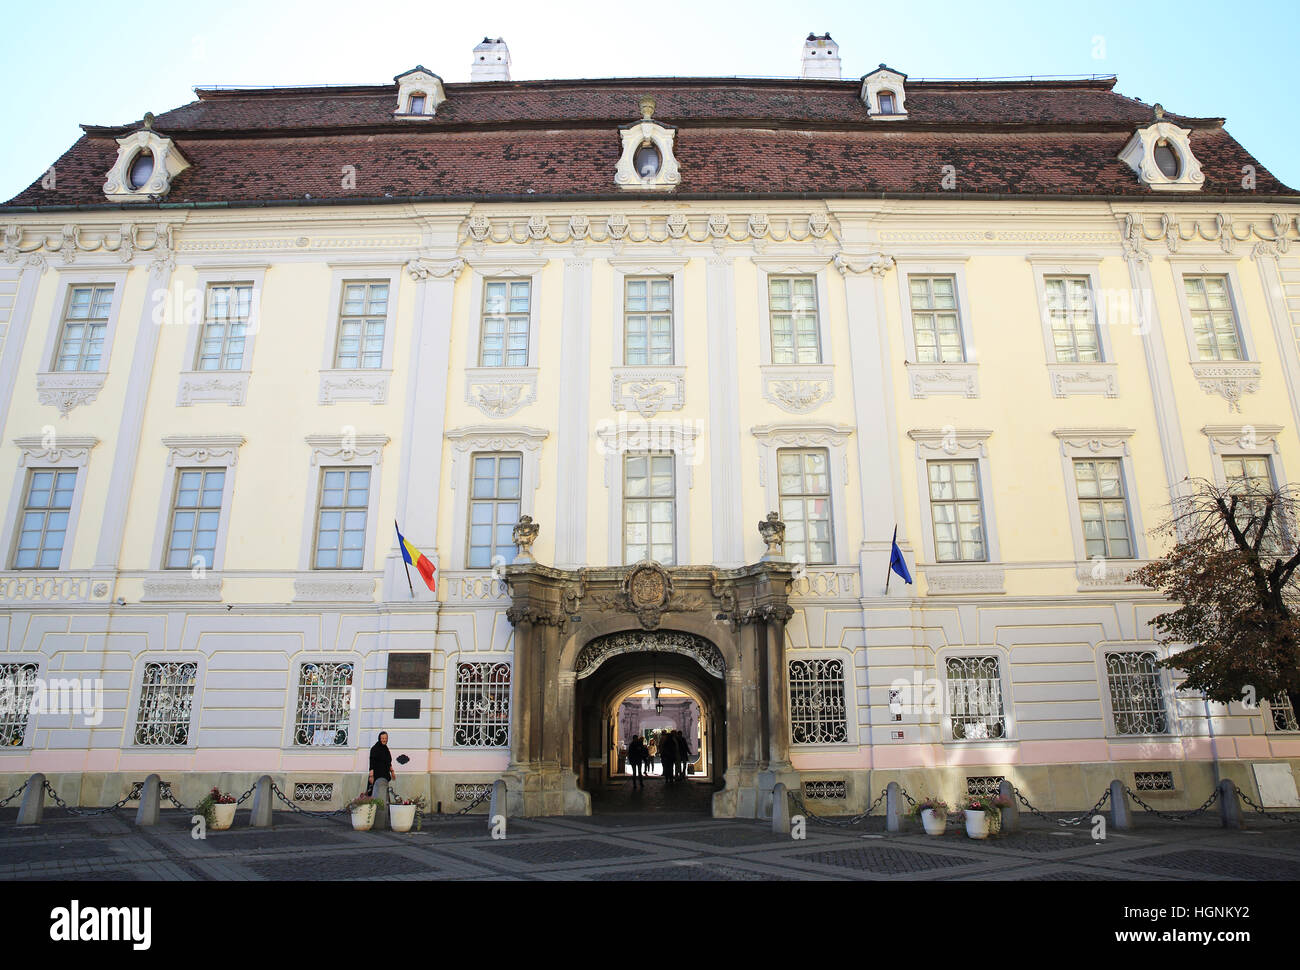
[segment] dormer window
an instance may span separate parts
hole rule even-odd
[[[628,190],[671,191],[680,184],[681,178],[674,152],[675,130],[652,120],[656,102],[649,96],[644,96],[639,100],[643,119],[620,128],[622,151],[615,171],[615,183],[619,188]]]
[[[1153,152],[1153,157],[1157,167],[1162,174],[1171,179],[1177,179],[1181,168],[1176,150],[1172,147],[1166,139],[1162,139],[1157,142]]]
[[[143,149],[135,155],[129,167],[128,184],[132,190],[138,190],[144,188],[148,183],[154,168],[154,158],[152,152],[147,149]]]
[[[879,110],[881,114],[890,115],[895,114],[895,101],[893,93],[889,91],[883,91],[878,95],[879,103]]]
[[[146,114],[143,128],[117,139],[118,149],[117,159],[108,173],[103,189],[106,198],[111,202],[157,202],[166,196],[175,177],[191,165],[169,138],[164,137],[153,130],[153,115]]]
[[[860,96],[871,118],[877,120],[905,120],[907,116],[905,82],[907,76],[882,64],[877,70],[863,77]]]
[[[417,120],[433,118],[440,104],[446,100],[442,79],[421,66],[417,67],[394,78],[398,85],[397,98],[397,106],[393,113],[395,118],[405,120]]]
[[[645,140],[634,154],[633,165],[636,172],[643,179],[652,178],[657,175],[662,163],[662,159],[658,150],[651,141]]]
[[[413,114],[424,114],[425,110],[426,96],[423,94],[413,94],[409,99],[408,113]]]
[[[1200,165],[1191,150],[1190,141],[1191,129],[1181,128],[1165,119],[1161,105],[1154,105],[1154,123],[1135,131],[1118,157],[1137,174],[1140,183],[1155,191],[1187,192],[1200,190],[1206,181]]]

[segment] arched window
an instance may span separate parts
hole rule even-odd
[[[881,91],[878,96],[880,114],[896,114],[895,101],[895,97],[892,91]]]
[[[1161,139],[1156,144],[1153,151],[1154,160],[1161,173],[1171,179],[1177,179],[1181,171],[1181,163],[1177,152],[1166,139]]]
[[[128,176],[130,188],[134,190],[140,189],[147,185],[153,173],[154,167],[154,157],[152,151],[143,148],[133,159],[130,165]]]

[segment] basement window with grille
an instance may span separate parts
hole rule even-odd
[[[1176,790],[1172,773],[1171,771],[1150,771],[1146,772],[1135,772],[1135,790],[1141,792],[1172,792]]]
[[[803,794],[806,799],[847,799],[847,784],[845,779],[836,779],[828,780],[804,781],[803,786]]]
[[[493,785],[482,783],[465,783],[463,784],[455,784],[453,796],[456,802],[470,802],[481,797],[490,791]]]
[[[1001,783],[1005,780],[1005,776],[966,776],[967,796],[976,796],[993,797],[999,794]]]
[[[297,802],[330,802],[334,795],[334,783],[295,783],[293,799]]]

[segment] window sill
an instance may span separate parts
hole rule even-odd
[[[936,564],[918,567],[926,579],[927,595],[989,593],[1005,593],[1005,570],[1000,564],[982,563],[962,563],[958,564]]]
[[[769,364],[761,367],[763,397],[779,408],[789,413],[801,414],[811,412],[834,398],[833,364]]]
[[[177,406],[191,406],[196,403],[223,403],[234,406],[241,406],[245,404],[250,371],[190,371],[181,373]]]
[[[1093,395],[1114,398],[1118,397],[1116,364],[1107,362],[1087,363],[1058,363],[1048,363],[1048,373],[1053,396],[1059,398],[1075,396]]]
[[[143,580],[143,592],[140,602],[221,602],[222,580],[220,576],[211,574],[203,578],[193,578],[183,570],[176,570],[177,575],[160,574]]]
[[[38,403],[56,407],[64,418],[76,407],[93,403],[103,388],[107,375],[105,371],[68,371],[64,372],[44,372],[37,375]]]
[[[371,602],[374,598],[375,578],[359,576],[357,572],[340,570],[343,575],[338,577],[329,577],[326,570],[321,570],[311,578],[296,578],[294,582],[294,602]]]
[[[615,411],[636,411],[643,417],[648,419],[661,412],[681,409],[685,402],[685,367],[681,365],[647,365],[643,366],[618,366],[611,368],[611,404]]]
[[[1260,387],[1261,368],[1258,362],[1244,361],[1193,361],[1191,365],[1193,375],[1202,389],[1208,394],[1218,394],[1226,400],[1233,411],[1241,411],[1240,400],[1243,395],[1257,392]]]
[[[1147,564],[1147,560],[1131,559],[1107,559],[1100,558],[1093,560],[1076,561],[1076,576],[1080,592],[1091,591],[1112,591],[1125,590],[1135,592],[1147,591],[1146,587],[1128,582],[1128,577],[1143,566]]]
[[[384,404],[387,400],[392,370],[368,369],[345,369],[337,368],[320,371],[319,403],[328,405],[343,401],[356,401],[373,404]]]
[[[474,406],[490,418],[504,418],[512,416],[537,399],[539,369],[534,367],[475,367],[466,370],[465,402]]]
[[[69,572],[58,570],[15,570],[0,573],[0,600],[7,605],[25,604],[74,603],[99,602],[107,604],[113,587],[109,579],[102,573],[98,575],[82,572]]]
[[[954,363],[908,363],[906,365],[912,398],[924,398],[941,395],[954,395],[969,398],[979,397],[978,374],[978,365],[970,362]]]

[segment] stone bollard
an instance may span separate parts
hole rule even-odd
[[[488,818],[489,832],[494,832],[494,820],[499,816],[506,817],[507,791],[505,779],[498,779],[493,783],[492,792],[489,802]]]
[[[24,791],[16,823],[18,825],[39,825],[43,816],[45,793],[44,789],[46,778],[43,773],[36,773],[31,776]]]
[[[1245,827],[1236,787],[1233,781],[1225,778],[1219,782],[1219,800],[1221,821],[1223,827],[1240,829]]]
[[[268,828],[273,827],[273,803],[272,780],[270,775],[263,775],[258,780],[253,797],[253,802],[249,823],[251,827]]]
[[[372,831],[382,831],[388,829],[388,814],[387,805],[390,799],[390,794],[388,788],[388,780],[383,778],[376,778],[372,787],[372,796],[384,803],[383,807],[376,808]]]
[[[1133,821],[1127,801],[1123,783],[1116,779],[1111,782],[1109,789],[1110,793],[1111,817],[1110,825],[1113,830],[1124,831],[1133,829]]]
[[[150,774],[146,779],[141,790],[135,822],[136,826],[152,826],[158,824],[160,811],[160,777],[156,774]]]
[[[890,781],[886,789],[886,832],[901,833],[902,827],[901,789],[898,783]]]
[[[791,829],[791,823],[788,794],[784,783],[776,783],[773,789],[772,818],[772,833],[789,836]]]
[[[999,795],[1007,800],[1008,804],[1000,809],[1000,824],[1002,833],[1011,833],[1019,830],[1019,809],[1013,785],[1004,779],[999,786]]]

